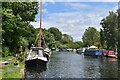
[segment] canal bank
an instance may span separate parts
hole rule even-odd
[[[49,60],[48,65],[47,70],[40,73],[38,73],[36,69],[36,71],[29,72],[25,72],[25,78],[118,78],[118,74],[120,73],[119,70],[118,70],[120,65],[117,59],[102,57],[104,58],[97,58],[87,57],[83,55],[76,54],[76,52],[53,52],[53,53],[50,58],[50,62]]]
[[[10,78],[23,78],[24,76],[24,63],[20,62],[18,62],[18,65],[14,65],[15,61],[16,61],[15,57],[9,56],[5,58],[0,59],[3,61],[0,62],[1,64],[0,63],[1,76],[0,74],[1,78],[5,79]],[[4,63],[7,62],[8,62],[8,64]]]

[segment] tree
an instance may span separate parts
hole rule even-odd
[[[77,49],[82,47],[82,42],[81,41],[77,41],[75,42],[71,42],[67,44],[67,46],[68,48]]]
[[[42,29],[42,45],[44,48],[49,47],[50,48],[55,47],[55,39],[53,34],[51,33],[46,29]],[[38,35],[40,29],[41,28],[36,28],[36,32],[37,34],[35,35]],[[39,43],[39,41],[40,37],[38,36],[38,40],[36,42],[36,47]]]
[[[16,52],[18,50],[19,46],[27,46],[29,41],[31,42],[34,40],[30,41],[33,35],[32,34],[35,32],[33,26],[30,25],[30,21],[35,21],[35,16],[38,12],[37,13],[38,7],[38,3],[36,2],[3,2],[2,5],[2,10],[0,10],[0,12],[2,15],[2,38],[3,38],[2,40],[3,48],[6,47],[8,47],[11,53],[12,52]],[[32,31],[33,33],[31,33]]]
[[[47,30],[54,35],[56,41],[57,41],[61,40],[62,36],[62,33],[59,31],[60,30],[54,27],[52,27]]]
[[[32,21],[35,21],[35,15],[39,12],[37,12],[39,7],[38,6],[39,3],[37,2],[9,2],[11,3],[7,2],[3,2],[2,4],[2,8],[5,9],[11,10],[11,12],[12,12],[15,17],[16,15],[16,17],[21,19],[21,21],[30,21],[28,22]],[[4,19],[4,18],[3,17],[3,19]]]
[[[117,24],[118,22],[118,28],[117,26],[118,31],[117,36],[117,47],[120,51],[120,7],[117,11],[118,13],[117,22],[118,20]],[[120,6],[120,1],[119,4]]]
[[[71,36],[67,34],[63,34],[62,37],[61,42],[62,44],[66,44],[72,42],[73,42],[73,38]]]
[[[49,48],[51,48],[55,47],[55,39],[54,35],[49,32],[48,30],[44,29],[43,30],[43,35],[46,45],[48,45]]]
[[[84,46],[89,46],[94,45],[99,46],[99,42],[100,36],[99,31],[98,31],[93,27],[89,27],[89,28],[85,30],[83,37],[82,36]]]
[[[81,41],[77,41],[74,43],[78,44],[77,48],[82,48],[83,46],[83,42]]]
[[[100,39],[101,47],[104,48],[105,44],[105,42],[104,33],[102,29],[100,29]]]
[[[113,12],[109,12],[109,14],[106,18],[102,19],[101,24],[103,28],[103,30],[102,30],[104,34],[104,38],[107,46],[107,49],[115,49],[117,40],[118,29],[117,28],[117,14]],[[102,37],[102,36],[101,35],[101,37]]]

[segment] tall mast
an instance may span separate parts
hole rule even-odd
[[[40,0],[40,43],[39,47],[42,47],[42,43],[41,45],[42,41],[42,0]]]

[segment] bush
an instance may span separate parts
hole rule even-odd
[[[9,54],[9,48],[8,47],[4,47],[3,50],[2,57],[7,57]]]

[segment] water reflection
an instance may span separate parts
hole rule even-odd
[[[30,72],[26,72],[27,74],[26,73],[26,78],[35,78],[33,77],[42,78],[118,78],[118,74],[120,74],[120,65],[119,67],[120,61],[117,61],[117,59],[102,57],[104,58],[97,58],[87,57],[83,55],[76,54],[74,51],[74,53],[72,52],[54,52],[51,56],[49,63],[48,61],[48,66],[47,70],[40,73],[36,73],[38,72],[35,70],[34,70]]]
[[[83,60],[84,64],[83,62],[84,68],[84,78],[100,78],[101,76],[101,74],[99,72],[99,67],[100,63],[99,63],[97,58],[88,57],[84,57],[84,62]]]
[[[117,61],[118,63],[117,59],[113,58],[109,58],[103,57],[105,58],[102,58],[100,62],[101,64],[100,66],[99,64],[99,69],[101,74],[101,78],[118,78],[118,65]]]
[[[120,60],[118,60],[118,75],[119,75],[120,75]],[[120,80],[120,77],[118,76],[119,78]]]

